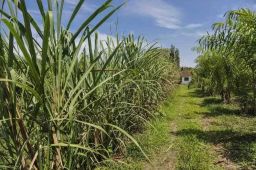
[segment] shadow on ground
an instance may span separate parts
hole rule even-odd
[[[208,111],[209,112],[201,113],[197,113],[200,114],[204,114],[206,118],[207,117],[213,117],[223,115],[240,115],[241,113],[240,109],[236,107],[231,107],[227,105],[225,106],[220,98],[214,97],[205,96],[204,93],[202,96],[202,91],[198,89],[197,90],[190,92],[189,96],[190,95],[196,97],[203,98],[203,100],[199,105],[202,107],[207,107]]]
[[[237,132],[229,131],[231,130],[217,131],[205,131],[193,129],[184,129],[176,132],[175,135],[180,136],[192,136],[190,135],[196,136],[196,137],[204,142],[213,144],[215,145],[222,144],[224,148],[224,156],[226,157],[232,161],[237,163],[248,162],[252,162],[252,164],[255,160],[255,157],[256,151],[254,146],[256,141],[256,133],[250,133],[242,134]]]
[[[204,117],[214,117],[224,115],[237,115],[242,116],[240,111],[239,109],[231,108],[226,108],[222,106],[213,106],[208,108],[208,112],[201,113],[203,112],[201,112],[197,114],[204,115]]]
[[[200,98],[208,96],[208,95],[203,92],[202,90],[198,89],[191,91],[187,94],[191,97],[199,97]]]
[[[201,104],[201,106],[207,106],[217,104],[221,104],[222,102],[222,100],[218,98],[211,97],[209,98],[205,98]]]
[[[256,168],[256,132],[249,133],[245,133],[236,131],[228,130],[229,129],[222,130],[208,131],[197,129],[192,129],[188,128],[175,132],[174,135],[185,137],[194,136],[200,140],[206,143],[212,144],[216,146],[223,146],[223,156],[232,161],[241,165]],[[205,97],[199,105],[203,107],[207,107],[208,111],[206,112],[200,112],[196,113],[204,116],[202,117],[209,117],[207,118],[214,117],[224,115],[231,115],[246,116],[239,113],[241,113],[238,108],[227,105],[223,105],[221,99],[216,98],[212,97]],[[201,90],[195,90],[194,92],[190,92],[189,96],[190,95],[194,97],[199,97],[201,98],[205,96],[201,94]]]
[[[181,97],[199,97],[200,98],[208,96],[207,95],[203,93],[200,89],[196,89],[192,91],[187,92],[189,93],[185,95],[178,95]]]

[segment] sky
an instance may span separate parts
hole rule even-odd
[[[103,25],[99,28],[98,32],[103,40],[108,35],[114,36],[116,31],[121,35],[125,35],[132,33],[136,36],[143,35],[149,42],[153,43],[158,42],[158,46],[166,48],[170,47],[172,43],[180,50],[181,66],[195,67],[195,59],[198,55],[191,49],[197,45],[197,40],[202,36],[211,31],[211,25],[215,22],[223,21],[224,15],[227,11],[242,8],[251,8],[252,10],[256,10],[256,0],[113,0],[113,6],[117,6],[121,3],[126,2],[124,6]],[[76,29],[83,20],[87,17],[105,1],[103,0],[86,0],[71,29]],[[64,24],[68,19],[78,0],[65,0],[63,18]],[[28,4],[28,8],[35,16],[40,14],[35,2],[35,0],[27,0]]]

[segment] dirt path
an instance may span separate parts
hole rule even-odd
[[[169,122],[168,134],[170,135],[171,144],[167,146],[166,146],[162,149],[161,153],[156,156],[152,161],[151,164],[146,163],[143,169],[148,170],[174,170],[176,169],[177,159],[178,155],[177,150],[175,143],[177,139],[177,135],[176,134],[178,130],[177,120],[179,119],[179,115],[186,111],[182,104],[186,103],[186,99],[183,95],[183,93],[184,89],[182,87],[177,93],[175,96],[175,101],[170,101],[174,104],[171,106],[168,105],[166,109],[165,107],[164,109],[166,113],[165,114],[171,118],[173,120]]]
[[[163,150],[162,153],[157,156],[151,163],[152,164],[145,164],[144,169],[147,170],[175,170],[175,166],[176,162],[177,153],[174,147],[175,137],[174,135],[172,138],[172,141],[169,143],[173,143],[172,144]],[[177,126],[174,121],[170,124],[170,128],[171,134],[178,132],[177,131]]]
[[[242,117],[234,114],[235,110],[234,106],[228,106],[224,105],[216,98],[208,98],[202,97],[199,91],[195,90],[188,90],[184,86],[180,88],[177,94],[173,105],[167,109],[166,114],[172,119],[169,123],[169,130],[170,138],[172,145],[164,147],[163,151],[154,156],[151,164],[144,164],[143,169],[150,170],[156,170],[193,169],[197,170],[220,169],[230,170],[243,169],[254,169],[256,155],[256,151],[254,157],[250,158],[248,156],[244,158],[239,148],[230,148],[232,144],[238,144],[235,142],[239,142],[239,138],[244,132],[243,127],[238,124],[232,124],[232,121],[239,121]],[[256,149],[256,139],[253,144],[255,149]],[[228,127],[226,123],[231,123]],[[233,132],[233,127],[237,132]],[[256,119],[254,119],[254,123],[256,123]],[[225,111],[230,113],[224,113]],[[241,164],[246,164],[242,166]]]

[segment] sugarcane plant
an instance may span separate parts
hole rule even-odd
[[[146,121],[154,116],[152,110],[156,109],[157,102],[164,97],[165,92],[173,87],[177,75],[176,66],[163,56],[155,47],[147,45],[141,36],[137,39],[132,35],[120,38],[118,35],[114,38],[109,37],[104,41],[99,40],[97,29],[117,11],[121,8],[123,3],[116,7],[112,7],[112,0],[107,0],[76,28],[73,25],[75,19],[84,4],[84,0],[79,0],[72,13],[66,25],[64,25],[62,20],[64,0],[48,0],[46,4],[41,0],[35,1],[41,16],[42,23],[34,18],[29,11],[25,0],[2,0],[0,12],[1,16],[0,23],[0,105],[0,167],[14,169],[91,169],[98,165],[110,160],[114,154],[125,154],[125,145],[127,140],[131,141],[140,149],[142,154],[147,158],[140,145],[130,134],[135,131],[139,131],[142,126]]]

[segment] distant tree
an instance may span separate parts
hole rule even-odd
[[[179,49],[177,48],[173,45],[172,44],[170,48],[159,48],[159,52],[162,54],[160,55],[165,57],[178,68],[180,68],[180,56]]]
[[[175,63],[176,63],[177,66],[180,67],[180,56],[179,49],[177,48],[173,45],[171,45],[170,50],[170,54],[169,52],[170,58],[170,60]]]

